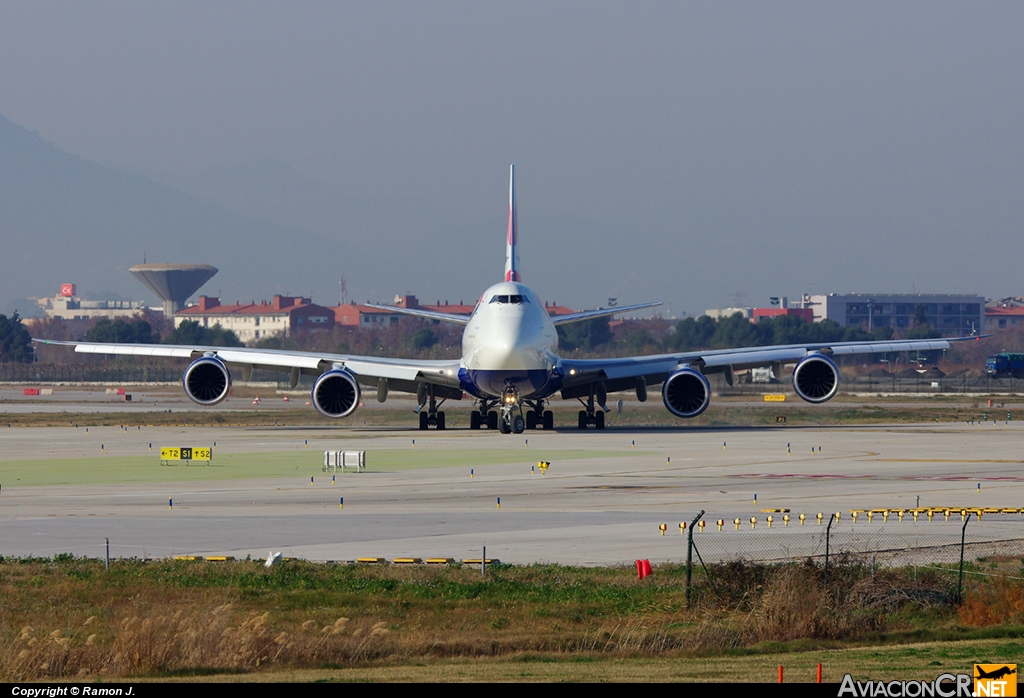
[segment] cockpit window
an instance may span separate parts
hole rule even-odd
[[[499,304],[521,304],[530,302],[527,296],[516,294],[518,295],[493,295],[488,304],[498,303]]]

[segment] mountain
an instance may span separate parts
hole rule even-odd
[[[144,177],[120,172],[66,152],[0,115],[0,238],[3,242],[0,258],[0,314],[18,310],[29,316],[34,309],[27,298],[54,295],[64,282],[77,283],[80,296],[93,299],[109,294],[156,303],[156,299],[129,274],[127,268],[143,261],[209,263],[221,270],[200,292],[223,297],[226,301],[267,298],[276,293],[313,296],[316,303],[335,304],[340,272],[332,260],[347,257],[350,246],[307,231],[270,222],[256,221]]]

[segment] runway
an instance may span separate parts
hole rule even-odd
[[[289,557],[341,562],[369,556],[477,558],[485,545],[489,557],[516,564],[553,563],[581,565],[631,564],[633,560],[682,561],[687,549],[678,525],[704,510],[705,529],[694,536],[711,559],[731,557],[751,541],[784,557],[812,554],[821,541],[817,513],[843,512],[832,532],[846,536],[939,545],[960,537],[960,516],[880,521],[850,521],[850,509],[934,507],[1017,507],[1024,504],[1024,424],[982,423],[885,427],[702,429],[529,432],[519,437],[465,430],[430,432],[344,428],[105,427],[0,429],[0,556],[103,555],[107,537],[113,557],[160,557],[185,554],[265,557],[269,549]],[[212,466],[159,466],[159,446],[217,444]],[[969,525],[971,536],[1022,539],[1024,516],[992,513]],[[368,471],[330,475],[321,470],[324,449],[366,450]],[[789,525],[778,511],[769,531],[763,509],[789,509]],[[552,462],[546,475],[535,469],[539,460]]]

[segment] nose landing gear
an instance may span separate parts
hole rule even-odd
[[[506,434],[520,434],[527,430],[542,428],[546,430],[553,430],[554,426],[553,413],[549,410],[544,410],[545,400],[520,400],[518,391],[515,386],[508,385],[499,400],[479,399],[477,408],[470,415],[470,429],[486,428]]]
[[[523,417],[520,402],[518,389],[513,385],[506,385],[501,398],[501,414],[499,418],[499,430],[503,433],[511,433],[520,434],[526,429],[526,423]]]

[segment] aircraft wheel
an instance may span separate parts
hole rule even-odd
[[[498,424],[498,428],[501,434],[508,434],[511,432],[511,428],[507,420],[503,419],[499,419]]]
[[[445,413],[444,411],[438,411],[436,414],[436,430],[443,430],[446,428]]]
[[[528,411],[526,414],[526,422],[525,420],[526,429],[532,430],[537,428],[538,420],[538,416],[536,412],[532,411]]]
[[[525,421],[522,415],[515,415],[512,419],[512,423],[511,428],[512,432],[516,434],[520,434],[524,432],[526,427]]]
[[[478,430],[481,426],[482,417],[480,412],[473,410],[470,414],[470,429],[474,430]]]
[[[546,430],[553,430],[554,426],[553,419],[553,412],[549,410],[543,413],[543,428]]]
[[[492,410],[488,412],[487,417],[487,426],[489,430],[494,430],[498,429],[498,413]]]
[[[578,414],[578,427],[581,431],[587,429],[588,424],[587,413],[585,410],[580,410]]]
[[[421,411],[419,414],[419,430],[428,430],[429,421],[428,423],[429,418],[427,412]]]
[[[605,427],[605,414],[602,410],[595,413],[595,428],[602,431]]]

